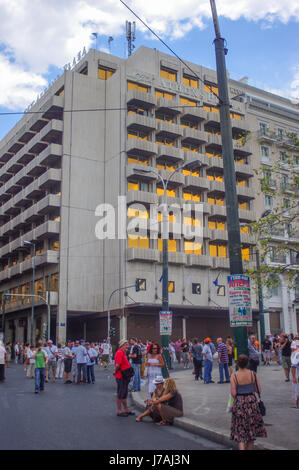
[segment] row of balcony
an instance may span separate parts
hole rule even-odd
[[[32,303],[32,299],[29,295],[29,297],[21,297],[15,298],[19,300],[11,301],[11,300],[6,304],[5,309],[6,313],[10,313],[17,310],[17,311],[27,309],[31,307]],[[54,306],[58,305],[58,292],[54,291],[40,291],[36,294],[39,295],[48,301],[50,306]],[[33,298],[35,307],[45,305],[45,303],[41,298],[36,297]]]
[[[9,243],[0,248],[0,259],[16,251],[24,248],[24,241],[36,241],[55,236],[59,235],[60,231],[60,222],[52,221],[48,221],[43,223],[32,230],[21,236]]]
[[[45,190],[51,186],[56,183],[61,182],[61,169],[49,169],[39,177],[22,190],[20,191],[12,198],[0,207],[0,217],[4,215],[13,215],[17,213],[19,208],[27,204],[30,199],[41,195]]]
[[[0,282],[9,280],[13,277],[21,275],[29,271],[32,271],[33,267],[33,258],[31,258],[4,270],[0,271]],[[59,252],[51,250],[48,250],[35,257],[35,267],[39,267],[43,266],[47,264],[57,264],[59,260]]]
[[[53,96],[40,108],[40,115],[33,115],[0,150],[0,161],[7,162],[17,152],[24,150],[24,145],[28,143],[33,138],[35,134],[40,132],[43,127],[48,124],[48,119],[61,118],[64,100],[63,102],[63,97]]]
[[[285,147],[291,149],[296,147],[294,141],[291,136],[286,135],[282,135],[282,134],[275,131],[271,131],[268,129],[260,129],[258,132],[258,139],[260,142],[275,143],[279,146],[281,147]]]
[[[215,123],[220,124],[220,114],[211,112],[208,112],[202,108],[188,106],[184,107],[181,103],[179,97],[177,96],[172,99],[162,98],[157,98],[154,93],[147,93],[137,90],[129,90],[127,93],[127,105],[138,106],[148,109],[154,107],[156,107],[158,111],[174,114],[181,114],[185,118],[200,121],[205,121],[210,124],[214,125]],[[249,126],[247,120],[232,119],[231,122],[233,131],[241,132],[247,130]],[[205,97],[204,101],[214,106],[219,104],[216,99],[211,93],[204,93]],[[232,110],[245,115],[245,106],[240,103],[232,103]]]
[[[31,206],[27,209],[18,215],[2,226],[0,228],[0,237],[7,236],[22,228],[26,223],[32,222],[38,218],[42,215],[48,212],[53,209],[60,209],[61,198],[59,195],[49,194],[39,201]]]
[[[140,203],[146,205],[154,204],[158,205],[163,203],[163,196],[158,196],[157,194],[145,191],[138,191],[132,190],[127,193],[127,204],[130,205],[134,203]],[[203,203],[203,213],[224,218],[226,217],[226,206],[214,205],[204,202]],[[254,211],[239,209],[239,216],[240,220],[245,221],[251,222],[256,220],[256,215]],[[176,204],[183,209],[183,205],[193,202],[181,198],[175,197],[167,197],[167,205]]]
[[[144,140],[137,138],[131,138],[127,140],[127,153],[138,155],[145,157],[149,157],[153,155],[157,155],[157,158],[164,158],[174,162],[179,162],[184,160],[184,150],[173,146],[161,144],[160,145],[155,142]],[[206,147],[206,151],[216,151],[220,153],[222,150],[221,137],[216,135],[211,135],[204,132],[186,128],[185,130],[191,133],[198,133],[198,138],[197,142],[199,145],[203,142],[202,135],[206,134],[209,143]],[[248,146],[244,146],[239,142],[234,142],[234,154],[237,156],[245,157],[251,154],[251,151]],[[193,158],[196,158],[196,153],[194,152]],[[196,140],[194,137],[193,142]]]
[[[179,265],[196,266],[219,269],[217,268],[229,269],[229,258],[220,258],[212,257],[205,255],[197,255],[187,254],[179,252],[168,252],[168,260],[169,264]],[[159,263],[163,263],[163,253],[159,250],[140,248],[127,248],[127,261],[154,262]]]

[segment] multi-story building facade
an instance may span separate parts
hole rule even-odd
[[[187,161],[197,159],[201,166],[193,171],[187,167],[173,176],[167,192],[169,204],[176,203],[180,213],[189,202],[201,203],[202,240],[197,243],[170,235],[169,246],[169,287],[170,307],[174,314],[173,337],[230,334],[226,277],[229,272],[220,118],[217,103],[217,81],[215,72],[195,64],[189,64],[193,72],[177,60],[161,52],[142,47],[126,60],[91,50],[73,70],[66,71],[30,110],[33,114],[25,115],[0,144],[0,203],[0,263],[0,291],[28,295],[32,292],[33,245],[24,242],[35,243],[35,290],[51,304],[51,336],[61,342],[67,337],[106,338],[108,300],[113,290],[117,290],[110,302],[112,325],[116,330],[116,337],[133,335],[144,338],[159,338],[158,313],[161,307],[162,245],[160,217],[157,224],[155,237],[150,237],[150,231],[134,236],[118,237],[122,224],[129,224],[133,218],[149,220],[151,206],[162,203],[163,191],[157,172],[164,178]],[[260,165],[260,150],[259,121],[263,118],[298,130],[298,112],[291,102],[239,82],[230,81],[232,131],[241,227],[242,255],[246,262],[251,263],[250,253],[254,244],[246,225],[261,215],[265,209],[263,200],[258,195],[258,180],[254,172]],[[15,341],[27,341],[31,327],[31,298],[12,296],[5,306],[6,338]],[[41,299],[36,298],[34,311],[36,336],[44,335],[47,324],[47,307]],[[102,204],[107,204],[106,211],[115,210],[115,223],[107,228],[111,236],[104,239],[97,239],[100,215],[104,215]],[[257,331],[258,313],[256,295],[252,295],[254,327]],[[194,226],[199,222],[191,215],[182,220],[185,225]],[[133,287],[136,279],[142,280],[142,289],[137,293]],[[170,228],[177,216],[169,214]],[[292,319],[292,331],[297,330],[296,320]]]

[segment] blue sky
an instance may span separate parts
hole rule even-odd
[[[46,87],[48,82],[62,72],[63,65],[71,60],[84,46],[88,49],[95,46],[91,32],[99,31],[98,48],[108,52],[108,36],[114,37],[111,47],[112,54],[122,57],[126,57],[126,47],[124,26],[126,19],[136,21],[137,27],[136,47],[143,45],[168,52],[163,45],[146,31],[118,0],[53,0],[48,4],[42,0],[17,0],[18,9],[13,7],[14,0],[0,0],[0,12],[2,19],[0,29],[0,112],[9,112],[21,111]],[[263,4],[256,0],[231,0],[228,5],[227,0],[217,0],[221,32],[228,44],[227,66],[231,77],[237,80],[244,76],[249,76],[249,84],[289,97],[299,97],[299,37],[298,33],[299,13],[299,4],[297,0],[265,0]],[[128,0],[128,4],[159,33],[168,44],[183,58],[215,69],[215,58],[213,42],[214,33],[208,0],[165,0],[161,2],[157,0]],[[0,116],[0,139],[8,132],[21,116]],[[22,30],[22,34],[14,33]]]

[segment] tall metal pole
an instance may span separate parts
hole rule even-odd
[[[236,189],[236,183],[231,124],[230,115],[230,108],[227,79],[225,57],[227,51],[225,47],[225,40],[221,37],[216,7],[215,0],[210,0],[216,37],[214,41],[216,58],[216,63],[218,84],[220,104],[219,103],[221,129],[225,192],[227,215],[228,245],[229,250],[230,270],[230,274],[243,274],[240,228],[238,210],[238,201]],[[243,354],[248,355],[247,327],[234,327],[234,340],[238,355]]]
[[[168,270],[168,233],[166,238],[163,238],[163,266],[162,289],[162,311],[167,312],[169,309],[169,293]],[[169,335],[162,335],[162,353],[166,363],[163,369],[163,376],[167,379],[169,376],[168,370],[170,367],[169,342]],[[162,228],[163,226],[162,235],[166,237],[167,221],[168,216],[167,203],[167,184],[162,179],[164,191],[163,198],[163,215]]]
[[[260,254],[258,249],[256,249],[256,256],[257,276],[258,292],[259,312],[260,320],[261,338],[261,342],[262,344],[265,339],[265,326],[264,315],[263,296],[262,285],[261,281],[260,266]]]

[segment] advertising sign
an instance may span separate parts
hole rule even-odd
[[[252,309],[251,304],[250,281],[250,277],[243,275],[232,275],[228,277],[229,308],[230,322],[230,327],[237,327],[242,326],[251,327],[252,325]]]
[[[159,317],[160,319],[160,335],[171,335],[172,333],[172,312],[170,311],[160,311]]]

